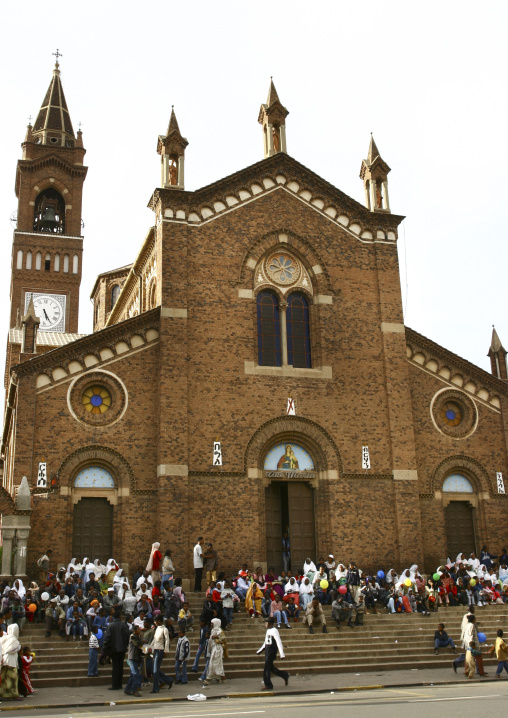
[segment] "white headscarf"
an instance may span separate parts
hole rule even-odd
[[[110,571],[114,570],[116,571],[118,570],[118,566],[114,558],[110,558],[107,563],[104,573],[105,573],[107,577]]]
[[[154,552],[160,548],[160,542],[156,542],[152,544],[152,546],[150,556],[145,570],[151,572],[153,569],[153,558]]]
[[[307,558],[303,566],[303,573],[305,576],[310,572],[315,572],[318,570],[317,569],[313,561],[310,561],[310,563],[307,563]]]
[[[94,561],[95,570],[96,578],[97,579],[104,573],[105,569],[104,565],[99,561],[101,560],[96,558]]]
[[[7,633],[4,633],[0,640],[2,655],[2,664],[10,667],[11,668],[17,668],[18,664],[18,653],[21,647],[20,643],[18,639],[19,635],[19,628],[17,624],[13,623],[7,627]]]
[[[347,570],[344,565],[345,564],[339,563],[335,572],[335,577],[337,581],[340,581],[341,579],[346,578],[347,572]]]
[[[21,579],[16,579],[13,583],[13,585],[12,590],[16,591],[16,592],[21,600],[25,599],[26,591],[23,582]]]
[[[67,574],[70,572],[70,568],[73,567],[75,571],[76,569],[76,559],[77,558],[73,557],[67,566],[67,570],[66,568]]]
[[[211,620],[212,628],[212,630],[210,634],[210,637],[217,636],[219,636],[221,632],[221,620],[217,618],[215,618]]]
[[[126,582],[129,586],[129,582],[127,577],[125,576],[122,568],[119,568],[114,577],[113,583],[121,585]]]
[[[399,578],[397,574],[393,568],[391,569],[390,569],[386,575],[385,580],[387,584],[397,584],[399,580]]]
[[[136,594],[136,599],[137,597],[139,601],[140,600],[142,595],[146,595],[150,601],[152,597],[152,593],[150,588],[149,587],[147,582],[143,582],[146,587],[145,591],[144,589],[143,591],[140,587]]]
[[[144,583],[146,583],[148,587],[149,586],[153,586],[153,581],[151,576],[144,577],[142,574],[138,579],[136,583],[136,589],[137,589]]]

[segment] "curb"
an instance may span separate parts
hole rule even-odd
[[[332,689],[296,690],[288,692],[278,691],[271,691],[236,693],[223,694],[211,696],[207,696],[207,700],[217,700],[227,698],[233,699],[259,697],[287,696],[314,695],[347,692],[364,691],[386,689],[396,689],[422,687],[434,687],[452,685],[474,686],[486,683],[497,683],[496,679],[490,678],[482,681],[467,682],[462,680],[449,680],[434,682],[427,681],[408,683],[379,684],[336,687]],[[61,703],[31,705],[27,702],[10,705],[1,704],[1,712],[27,710],[35,711],[52,709],[108,707],[113,703],[120,706],[125,705],[140,705],[177,702],[188,702],[186,695],[178,698],[166,697],[162,698],[149,698],[136,700],[128,699],[122,699],[115,701],[101,701],[82,703]]]

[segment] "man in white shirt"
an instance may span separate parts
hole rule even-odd
[[[195,579],[194,592],[201,592],[201,585],[204,562],[203,554],[202,549],[203,541],[203,537],[198,537],[198,541],[193,550],[193,564],[195,572]]]
[[[237,579],[236,585],[236,589],[235,594],[243,601],[245,600],[247,592],[249,588],[250,584],[248,580],[248,573],[244,571],[241,571]]]
[[[279,651],[281,660],[285,658],[284,650],[278,629],[275,626],[275,618],[269,617],[265,624],[267,629],[264,643],[257,652],[259,655],[264,649],[265,653],[265,662],[263,676],[264,686],[262,690],[273,690],[273,685],[271,678],[271,673],[280,676],[285,681],[285,685],[288,685],[290,674],[286,671],[282,671],[273,665]]]

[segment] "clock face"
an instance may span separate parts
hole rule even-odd
[[[31,298],[33,298],[34,307],[36,316],[40,319],[39,331],[54,331],[65,332],[65,318],[66,296],[57,294],[33,293],[26,293],[25,298],[25,311],[27,311]]]

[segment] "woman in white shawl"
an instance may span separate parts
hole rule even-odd
[[[84,557],[82,565],[82,570],[81,574],[83,583],[84,586],[90,579],[90,573],[95,572],[96,568],[94,564],[90,564],[89,557]]]
[[[112,586],[113,584],[116,573],[119,569],[119,567],[114,559],[115,558],[110,558],[107,563],[104,572],[108,586]]]
[[[152,598],[152,593],[151,589],[148,584],[145,582],[140,585],[138,591],[137,589],[136,596],[139,601],[144,594],[150,601]]]
[[[388,586],[394,585],[395,587],[399,582],[399,578],[394,569],[393,568],[388,571],[385,578],[385,581]]]
[[[306,558],[305,562],[303,566],[303,575],[309,578],[309,581],[312,582],[317,569],[314,563],[310,558]]]
[[[209,650],[209,661],[206,679],[203,681],[203,685],[209,685],[210,680],[214,679],[221,683],[225,683],[226,679],[224,670],[223,659],[228,657],[227,650],[227,643],[225,635],[221,628],[221,620],[215,617],[211,622],[212,628],[208,642]]]
[[[12,590],[16,592],[22,602],[25,597],[26,593],[26,590],[23,583],[21,579],[16,579],[13,583],[13,585]]]
[[[99,559],[96,558],[94,561],[94,571],[96,580],[98,581],[105,571],[105,566],[101,563]]]
[[[128,578],[126,577],[122,568],[120,568],[116,573],[113,580],[113,586],[115,590],[115,593],[119,594],[119,590],[121,586],[125,583],[129,584]]]
[[[0,693],[0,698],[10,698],[16,700],[23,700],[18,691],[18,654],[21,648],[19,640],[19,628],[17,624],[10,624],[7,629],[7,633],[3,633],[0,639],[2,658]]]
[[[118,597],[122,605],[123,610],[126,615],[133,615],[135,611],[135,608],[138,602],[138,600],[130,588],[130,587],[126,580],[123,584],[117,584],[119,587],[118,593]]]
[[[146,568],[146,570],[151,576],[153,583],[158,580],[160,580],[160,568],[162,559],[162,555],[160,551],[160,543],[155,541],[152,545],[149,559]]]
[[[335,573],[335,577],[336,581],[340,583],[340,582],[344,583],[346,582],[347,570],[343,563],[339,563],[336,569]]]

